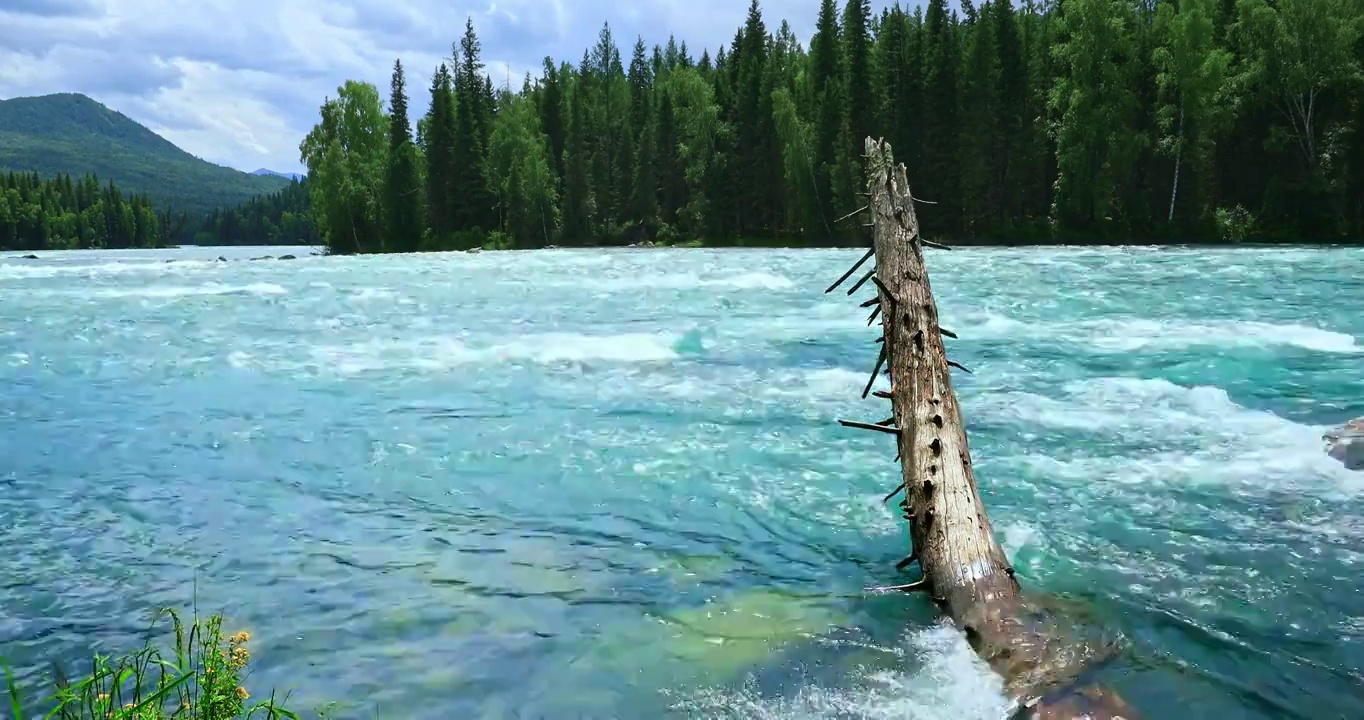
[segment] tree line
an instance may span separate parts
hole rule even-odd
[[[163,241],[162,231],[170,222],[167,216],[158,217],[146,195],[126,195],[112,182],[103,185],[92,175],[78,181],[64,174],[44,181],[37,173],[9,173],[0,177],[0,249],[25,250],[159,247]]]
[[[834,221],[860,206],[862,137],[885,136],[906,165],[917,194],[935,203],[923,213],[924,231],[934,236],[981,241],[1333,240],[1364,237],[1364,95],[1361,84],[1363,0],[1152,0],[962,1],[960,14],[936,0],[911,11],[897,5],[875,16],[867,0],[822,1],[808,50],[784,23],[770,33],[756,0],[730,44],[694,59],[683,42],[649,48],[637,40],[626,65],[607,25],[576,65],[546,58],[539,77],[495,92],[483,69],[473,22],[430,81],[431,110],[412,127],[403,67],[395,62],[387,113],[375,85],[351,80],[321,106],[321,120],[301,144],[318,231],[334,252],[625,243],[641,239],[843,245],[858,231]]]
[[[313,224],[306,181],[295,181],[281,190],[255,198],[234,208],[217,209],[198,219],[185,212],[157,211],[146,194],[124,194],[113,181],[102,185],[94,174],[77,181],[64,173],[45,180],[37,173],[11,173],[0,176],[0,250],[35,251],[41,250],[154,248],[185,244],[212,245],[314,245],[320,242]]]
[[[301,180],[293,180],[288,186],[270,194],[258,196],[234,208],[221,208],[211,211],[185,241],[197,245],[318,245],[320,240],[313,225],[306,177]]]

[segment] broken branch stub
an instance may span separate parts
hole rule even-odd
[[[873,234],[878,295],[881,301],[885,350],[895,383],[891,396],[895,417],[904,418],[899,438],[903,477],[915,516],[934,519],[933,523],[916,523],[910,533],[935,596],[950,609],[1015,596],[1019,585],[1006,573],[1009,563],[993,534],[974,480],[966,438],[937,321],[937,310],[924,263],[917,219],[903,165],[893,165],[889,147],[868,138],[870,208],[875,226]]]
[[[923,246],[938,246],[921,239],[915,207],[903,164],[894,164],[890,145],[869,137],[864,142],[868,164],[868,211],[872,219],[874,280],[884,339],[880,349],[893,380],[890,391],[875,394],[891,401],[894,427],[842,421],[845,426],[894,434],[900,455],[906,515],[909,520],[912,554],[922,571],[922,580],[895,589],[925,591],[965,634],[972,647],[1006,679],[1006,691],[1018,701],[1022,718],[1136,718],[1122,699],[1102,688],[1077,686],[1081,668],[1096,654],[1064,637],[1044,615],[1026,603],[1005,552],[997,543],[976,484],[965,430],[949,369],[962,366],[946,357],[942,331],[924,260]]]

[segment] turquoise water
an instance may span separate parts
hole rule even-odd
[[[0,262],[0,650],[32,685],[52,661],[139,645],[153,608],[197,603],[256,635],[252,693],[291,689],[298,709],[340,700],[339,717],[466,718],[999,718],[1005,706],[996,681],[920,597],[867,596],[864,586],[894,583],[906,532],[879,499],[898,482],[890,440],[838,427],[836,418],[880,419],[880,403],[858,399],[876,350],[856,299],[821,292],[857,255],[851,251],[549,251],[244,262],[259,249],[55,254]],[[928,257],[953,355],[976,372],[957,377],[978,474],[996,528],[1026,586],[1060,595],[1125,639],[1124,651],[1100,676],[1152,718],[1364,718],[1364,474],[1348,472],[1321,452],[1321,429],[1364,412],[1364,251],[1339,249],[1157,250],[932,250]]]

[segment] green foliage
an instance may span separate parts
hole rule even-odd
[[[1136,129],[1137,96],[1132,90],[1138,65],[1133,30],[1136,26],[1135,7],[1126,0],[1068,0],[1058,21],[1064,38],[1053,50],[1064,71],[1055,79],[1050,98],[1058,169],[1052,213],[1053,221],[1062,232],[1112,235],[1134,220],[1123,216],[1122,183],[1134,169],[1138,147],[1147,140]]]
[[[1233,57],[1231,52],[1217,47],[1214,38],[1214,0],[1183,0],[1177,10],[1170,4],[1159,5],[1156,16],[1157,32],[1161,39],[1153,58],[1158,71],[1157,80],[1161,95],[1157,111],[1160,150],[1175,158],[1167,222],[1173,222],[1178,196],[1180,175],[1187,153],[1198,197],[1194,210],[1197,221],[1205,218],[1211,210],[1210,199],[1216,134],[1226,126],[1232,109],[1226,94],[1228,74]]]
[[[897,3],[873,17],[868,0],[820,0],[808,53],[783,21],[775,33],[754,0],[730,42],[691,58],[684,43],[671,39],[661,48],[634,42],[627,71],[608,24],[576,64],[545,58],[540,77],[492,98],[471,21],[456,49],[456,68],[436,71],[431,112],[418,124],[426,171],[424,248],[473,248],[497,232],[496,247],[640,243],[837,244],[859,242],[858,228],[833,221],[857,206],[865,171],[860,149],[867,134],[890,139],[918,194],[933,201],[920,216],[928,235],[1029,242],[1142,238],[1220,240],[1255,233],[1274,238],[1364,238],[1364,0],[1181,0],[1177,3],[1095,0],[960,3],[958,12],[942,0],[911,10]],[[318,228],[347,227],[348,219],[322,220],[369,202],[350,145],[340,145],[335,157],[319,150],[315,160],[329,183],[313,185]],[[326,137],[327,112],[315,132]]]
[[[466,23],[466,32],[455,52],[460,61],[454,76],[454,89],[456,100],[452,162],[450,180],[453,190],[452,206],[455,231],[489,230],[496,226],[492,219],[493,202],[487,183],[485,163],[490,134],[492,98],[486,87],[486,77],[482,74],[481,49],[470,18]]]
[[[442,63],[435,71],[431,87],[431,99],[428,112],[424,119],[426,129],[423,138],[427,162],[427,170],[425,182],[426,211],[429,235],[435,239],[448,238],[455,230],[455,185],[454,170],[456,166],[455,145],[455,102],[451,76],[448,67]]]
[[[385,245],[388,250],[396,252],[414,252],[418,250],[424,229],[422,189],[417,149],[412,140],[405,86],[405,77],[401,62],[396,61],[391,82],[389,126],[389,144],[383,198]]]
[[[52,696],[38,703],[51,709],[43,716],[60,720],[232,720],[237,718],[298,719],[297,715],[277,705],[274,699],[247,704],[251,694],[242,684],[251,655],[247,646],[251,634],[244,632],[224,636],[221,614],[202,621],[195,617],[187,627],[176,612],[168,609],[160,614],[170,618],[174,641],[168,653],[150,641],[142,649],[122,657],[94,656],[90,675],[72,683],[59,674]],[[25,720],[25,701],[8,666],[4,666],[12,720]]]
[[[1240,242],[1248,238],[1254,232],[1255,218],[1243,207],[1238,205],[1233,208],[1218,208],[1216,212],[1216,222],[1220,232],[1221,239],[1230,242]]]
[[[1273,173],[1263,209],[1268,222],[1310,237],[1325,237],[1340,234],[1343,219],[1333,220],[1344,199],[1358,206],[1364,200],[1359,177],[1347,177],[1347,157],[1364,142],[1364,117],[1361,113],[1361,33],[1364,29],[1364,3],[1359,0],[1292,0],[1270,4],[1262,0],[1241,0],[1236,7],[1236,20],[1229,33],[1238,59],[1236,79],[1247,103],[1272,119],[1263,145],[1287,161]],[[1356,210],[1356,233],[1360,217]]]
[[[102,187],[93,175],[77,183],[64,174],[45,182],[35,173],[18,174],[10,173],[0,177],[0,249],[36,251],[41,250],[102,248],[141,248],[162,246],[166,239],[162,228],[170,222],[159,218],[145,195],[126,197],[112,181]]]
[[[506,93],[496,114],[488,154],[488,184],[496,196],[500,213],[499,232],[506,238],[504,247],[540,247],[551,243],[559,218],[557,181],[550,161],[547,138],[541,131],[533,103],[529,98]]]
[[[348,81],[338,89],[338,98],[324,102],[321,110],[322,120],[304,140],[300,147],[302,158],[309,169],[309,186],[315,224],[331,252],[338,254],[382,251],[381,193],[387,152],[388,121],[382,110],[377,89],[372,84]]]
[[[255,198],[235,208],[215,210],[206,217],[197,231],[184,241],[199,245],[315,245],[321,242],[312,219],[308,182],[306,178],[300,181],[292,181],[290,185],[277,192]]]
[[[146,196],[159,208],[198,215],[220,207],[231,207],[288,185],[290,179],[273,176],[258,176],[206,162],[188,153],[139,124],[85,96],[75,93],[0,100],[0,171],[35,172],[42,177],[95,175],[103,182],[112,181],[129,193]]]

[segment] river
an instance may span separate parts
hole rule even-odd
[[[334,717],[471,718],[999,718],[1005,707],[998,682],[920,596],[868,596],[863,587],[904,581],[892,566],[907,551],[905,527],[880,500],[898,481],[891,439],[839,427],[837,418],[879,420],[884,402],[859,399],[877,348],[856,298],[822,292],[858,255],[846,250],[582,250],[325,258],[300,248],[208,248],[159,251],[72,252],[0,259],[0,647],[29,688],[48,673],[49,663],[138,646],[155,607],[197,605],[254,634],[253,695],[292,690],[291,707],[306,712],[335,701]],[[1123,651],[1099,676],[1151,718],[1364,718],[1364,473],[1350,473],[1321,452],[1322,428],[1364,413],[1364,249],[1238,249],[1032,248],[929,251],[928,261],[953,357],[975,371],[956,376],[984,501],[1025,586],[1061,596],[1124,639]],[[247,261],[288,251],[300,259]]]

